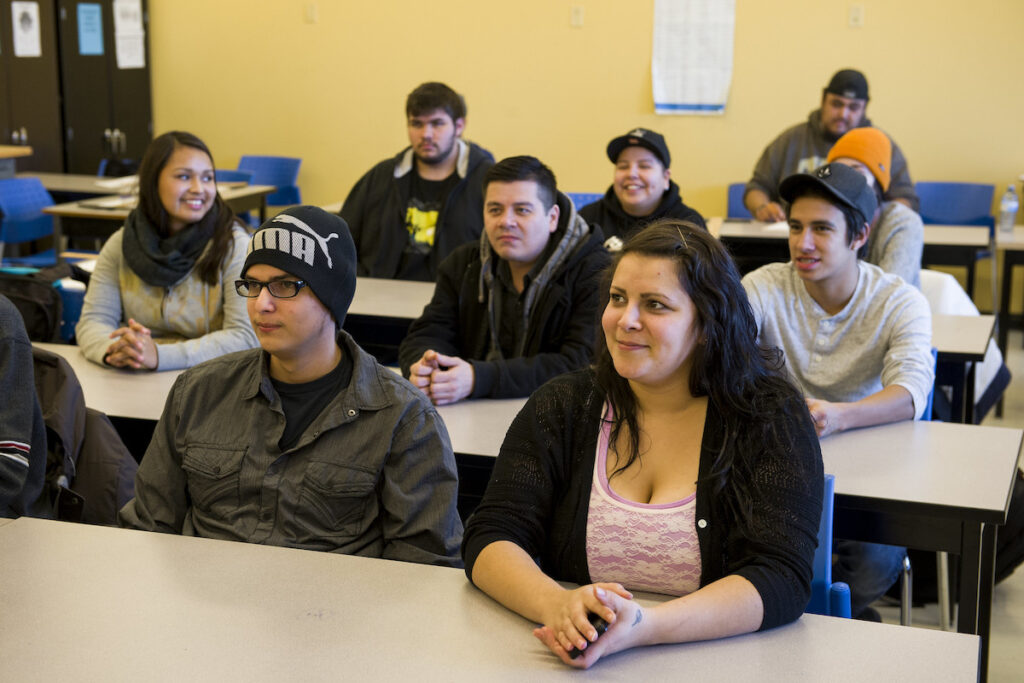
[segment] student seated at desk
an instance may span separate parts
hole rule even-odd
[[[706,227],[703,217],[695,210],[683,203],[679,187],[670,177],[671,156],[663,135],[640,127],[610,140],[607,149],[607,156],[615,166],[613,182],[602,199],[580,208],[579,213],[589,223],[598,225],[607,239],[616,238],[610,247],[623,240],[636,229],[661,218],[674,218],[691,222],[701,227]]]
[[[0,294],[0,392],[4,393],[0,405],[0,517],[15,517],[23,515],[50,517],[48,502],[43,495],[47,455],[46,430],[33,379],[33,361],[32,346],[24,326],[22,315],[9,299]]]
[[[318,208],[305,206],[289,209],[263,224],[253,236],[236,288],[263,348],[223,356],[186,371],[176,380],[136,478],[136,497],[121,510],[121,524],[139,529],[443,565],[457,565],[462,525],[456,509],[457,473],[445,426],[428,399],[361,349],[341,327],[356,288],[355,249],[345,221]]]
[[[858,251],[869,238],[869,220],[877,208],[875,193],[858,171],[835,162],[818,168],[813,174],[797,174],[784,179],[778,191],[787,204],[791,262],[769,264],[746,275],[743,280],[764,345],[782,349],[790,375],[803,392],[820,438],[839,431],[921,417],[934,380],[934,365],[931,354],[931,315],[924,295],[903,280],[859,260]],[[836,541],[833,579],[850,584],[852,615],[879,620],[869,605],[896,582],[905,552],[904,548],[848,541]]]
[[[185,368],[226,353],[254,347],[258,344],[245,316],[245,306],[231,288],[244,260],[248,234],[216,190],[213,159],[206,145],[191,133],[172,131],[157,137],[148,147],[139,167],[139,207],[132,211],[123,228],[109,238],[100,253],[84,299],[81,317],[76,328],[77,343],[89,360],[116,367],[151,370],[173,370]]]
[[[510,427],[482,502],[468,522],[463,550],[467,574],[475,585],[512,610],[542,625],[534,634],[568,665],[588,667],[605,655],[640,645],[710,639],[770,628],[798,619],[809,599],[813,557],[822,507],[822,460],[813,424],[799,392],[786,378],[779,355],[757,347],[755,324],[731,257],[716,239],[692,224],[666,219],[643,229],[626,242],[604,291],[607,298],[595,366],[556,378],[535,392]],[[652,608],[643,608],[631,599],[630,589],[682,596]],[[587,620],[591,612],[611,624],[600,638]],[[578,589],[563,589],[556,580],[582,584]],[[583,649],[583,657],[570,659],[571,648]]]
[[[919,289],[924,232],[922,218],[914,211],[899,201],[885,201],[884,194],[889,189],[891,178],[892,144],[887,135],[878,129],[866,127],[852,130],[839,139],[829,152],[827,162],[835,162],[849,166],[860,172],[875,193],[878,206],[874,216],[868,218],[871,226],[864,256],[865,262],[877,265],[885,271],[899,276]]]
[[[379,162],[358,180],[345,199],[339,215],[349,224],[357,247],[359,275],[380,278],[431,281],[436,279],[440,262],[461,244],[475,240],[481,235],[482,177],[494,161],[490,152],[474,143],[462,140],[467,114],[464,98],[442,82],[428,82],[420,85],[410,93],[406,101],[407,132],[410,145],[395,156]]]
[[[598,288],[602,271],[609,261],[600,230],[581,219],[567,197],[557,191],[555,177],[548,167],[532,156],[507,157],[487,171],[484,180],[484,233],[478,241],[463,245],[441,264],[433,297],[400,345],[399,356],[403,374],[440,406],[469,397],[505,398],[526,396],[553,376],[586,366],[591,357],[599,298]]]

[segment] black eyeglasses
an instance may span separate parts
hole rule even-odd
[[[289,280],[276,280],[268,282],[246,279],[240,279],[235,281],[236,292],[241,296],[248,298],[255,298],[259,296],[265,286],[274,298],[294,298],[303,287],[307,286],[307,282],[300,280],[295,281]]]

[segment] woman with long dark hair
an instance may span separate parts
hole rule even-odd
[[[239,276],[248,241],[247,233],[217,191],[212,155],[204,143],[191,133],[172,131],[155,138],[147,149],[139,167],[139,203],[122,228],[108,240],[101,251],[85,297],[81,318],[76,328],[77,342],[89,360],[117,367],[156,370],[181,369],[226,353],[258,345],[246,312],[245,300],[234,293],[232,281]]]
[[[779,353],[758,347],[755,322],[735,267],[725,249],[703,229],[670,218],[639,231],[626,244],[611,267],[595,366],[556,378],[535,392],[509,429],[484,498],[466,527],[463,551],[467,574],[473,583],[507,607],[542,625],[534,634],[569,665],[590,666],[602,656],[639,645],[709,639],[775,627],[798,618],[807,604],[822,501],[823,471],[817,437],[802,397],[786,378]],[[680,596],[653,608],[640,608],[630,589]],[[593,614],[610,625],[601,637],[589,619]],[[565,590],[557,580],[581,585]],[[569,658],[574,647],[584,652],[577,659]]]

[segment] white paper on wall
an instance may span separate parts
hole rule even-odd
[[[15,57],[42,57],[38,2],[11,2],[13,33],[13,52]]]
[[[652,76],[655,111],[660,114],[722,115],[724,111],[731,82],[735,20],[735,0],[655,0]]]

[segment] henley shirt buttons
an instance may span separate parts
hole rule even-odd
[[[707,527],[707,521],[704,519],[699,519],[697,522],[697,527],[701,529],[703,529]]]

